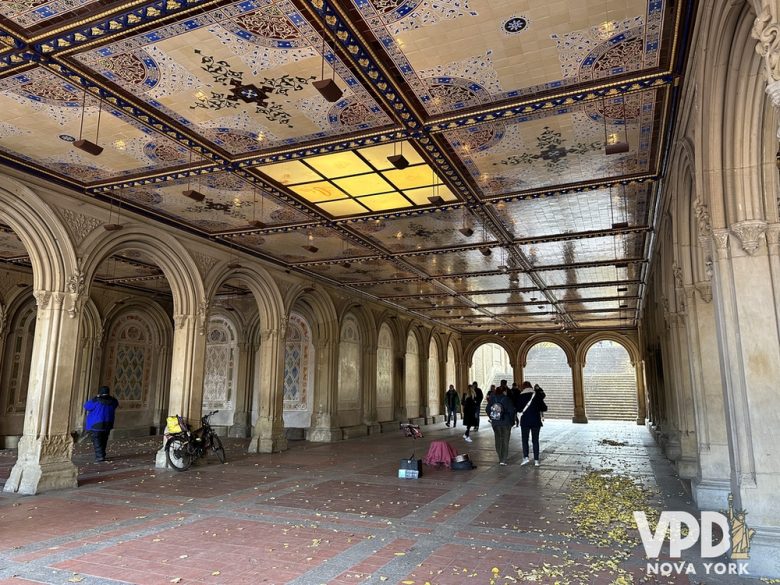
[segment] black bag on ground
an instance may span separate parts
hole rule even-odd
[[[398,475],[399,478],[409,478],[416,479],[422,476],[422,459],[416,459],[413,452],[410,458],[405,458],[400,460]]]

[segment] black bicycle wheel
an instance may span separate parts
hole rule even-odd
[[[173,436],[167,441],[165,446],[166,456],[169,465],[177,471],[185,471],[191,467],[193,460],[193,455],[188,441],[184,437]]]
[[[212,441],[211,445],[213,450],[222,464],[226,463],[226,457],[224,448],[220,439],[215,433],[212,437]]]

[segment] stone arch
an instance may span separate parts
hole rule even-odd
[[[592,357],[586,366],[583,362],[583,392],[586,415],[589,420],[614,420],[637,421],[639,401],[638,366],[637,362],[632,362],[630,354],[625,345],[613,339],[602,339],[590,344],[587,355]]]
[[[9,225],[22,242],[30,258],[35,290],[61,291],[78,292],[78,261],[70,236],[58,216],[34,191],[8,176],[0,176],[0,220]]]
[[[537,334],[527,339],[520,348],[518,361],[521,365],[523,381],[528,381],[534,384],[538,384],[545,390],[548,409],[546,417],[573,420],[575,413],[575,404],[577,400],[575,393],[575,366],[574,349],[567,341],[559,336],[547,334]]]
[[[641,358],[639,350],[636,344],[630,338],[619,333],[605,331],[592,334],[586,338],[577,346],[576,357],[576,361],[584,367],[587,353],[591,346],[600,341],[608,340],[613,341],[623,346],[630,356],[631,362],[634,366],[639,362]]]
[[[500,337],[488,335],[480,335],[467,346],[465,353],[467,357],[463,362],[463,374],[467,377],[461,383],[463,388],[455,387],[460,391],[465,390],[465,385],[476,380],[485,394],[493,382],[494,373],[502,374],[501,379],[506,379],[511,384],[515,377],[514,348],[505,340]],[[478,350],[486,345],[495,345],[503,349],[507,357],[507,364],[497,372],[491,373],[491,371],[482,370],[483,364],[481,360],[475,360]]]
[[[479,347],[487,343],[492,343],[501,346],[507,353],[510,357],[510,359],[514,356],[516,352],[509,342],[502,338],[494,335],[484,334],[485,335],[480,335],[469,342],[463,353],[465,357],[464,361],[466,365],[470,365],[473,359],[474,354]]]
[[[517,359],[520,366],[524,368],[527,364],[527,359],[528,353],[532,347],[541,342],[547,342],[554,343],[562,349],[566,356],[569,365],[572,366],[574,362],[576,353],[572,344],[565,339],[558,336],[545,333],[533,335],[525,340],[520,347],[517,354]]]
[[[428,379],[427,395],[426,399],[429,416],[435,416],[441,414],[444,390],[441,383],[441,377],[440,364],[442,360],[442,355],[440,338],[436,330],[431,330],[428,343],[427,375]]]
[[[122,230],[110,231],[95,230],[83,241],[78,252],[83,259],[83,270],[86,286],[90,287],[99,264],[113,254],[124,249],[138,249],[149,255],[162,270],[170,287],[173,297],[174,315],[196,315],[200,310],[202,321],[206,318],[202,311],[202,304],[205,299],[204,286],[196,265],[184,246],[169,234],[153,232],[147,228],[135,225],[124,225]]]
[[[315,343],[324,344],[338,340],[338,329],[339,317],[332,299],[325,290],[318,286],[308,286],[296,285],[289,290],[284,300],[284,305],[288,314],[291,310],[296,310],[302,313],[307,317]]]
[[[314,401],[314,381],[316,367],[315,356],[315,349],[311,322],[305,314],[292,309],[289,315],[285,341],[285,356],[283,389],[284,411],[284,423],[286,429],[308,429],[311,425]]]

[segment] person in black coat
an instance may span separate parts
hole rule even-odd
[[[509,455],[509,445],[511,434],[511,430],[513,426],[516,412],[513,404],[506,392],[508,388],[503,380],[502,383],[488,398],[486,408],[486,413],[492,425],[495,437],[495,446],[500,465],[504,466],[508,464],[507,460]]]
[[[474,381],[472,386],[473,386],[475,396],[476,404],[476,425],[474,430],[478,431],[479,429],[481,405],[483,401],[484,397],[482,389],[478,385],[476,381]]]
[[[538,384],[532,387],[531,382],[525,381],[522,386],[517,405],[517,409],[521,430],[523,453],[524,458],[521,465],[529,464],[529,435],[531,436],[533,445],[534,465],[539,467],[539,436],[540,430],[543,425],[543,413],[547,408],[544,402],[545,393]]]

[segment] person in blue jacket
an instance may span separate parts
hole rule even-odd
[[[115,411],[119,404],[116,398],[110,395],[110,390],[108,386],[101,386],[98,391],[98,395],[90,399],[84,404],[84,408],[87,413],[85,428],[86,431],[91,433],[95,454],[95,458],[96,462],[102,462],[106,461],[106,449],[110,431],[113,427],[115,418]]]

